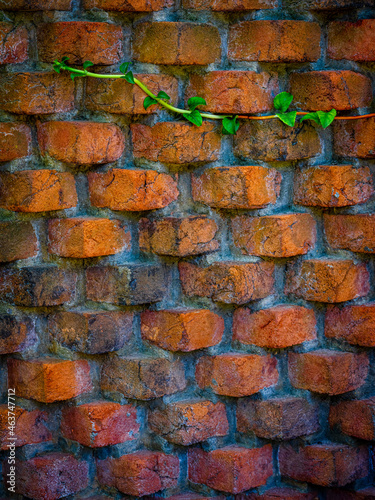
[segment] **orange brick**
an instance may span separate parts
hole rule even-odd
[[[24,259],[34,257],[38,254],[38,242],[32,224],[26,221],[24,222],[0,222],[0,262],[11,262],[20,259]]]
[[[31,152],[31,132],[30,127],[24,124],[7,122],[7,123],[0,123],[0,161],[10,161],[19,158],[29,156]]]
[[[347,306],[343,308],[333,307],[328,308],[325,319],[325,336],[329,338],[335,338],[339,340],[343,340],[351,344],[369,347],[375,347],[375,305],[371,303],[369,304]]]
[[[27,316],[19,318],[15,316],[7,314],[2,314],[0,317],[0,354],[8,354],[14,352],[21,352],[27,349],[36,343],[38,339],[35,332],[35,325],[33,320]]]
[[[375,149],[374,145],[375,135],[375,118],[373,117],[356,120],[349,120],[335,121],[333,129],[334,147],[334,152],[339,156],[359,158],[375,158]]]
[[[375,231],[374,227],[375,217],[373,214],[363,214],[343,215],[324,215],[324,227],[327,240],[330,246],[335,249],[346,249],[354,252],[375,253]]]
[[[333,22],[328,25],[328,55],[331,59],[335,59],[339,60],[346,59],[354,61],[367,62],[375,61],[375,19],[364,19],[354,23],[341,21]]]
[[[4,22],[0,22],[0,64],[11,64],[24,62],[28,56],[28,34],[26,28],[23,26],[16,26],[10,23]]]
[[[45,424],[47,420],[48,416],[47,412],[39,410],[33,410],[29,411],[18,406],[11,410],[8,408],[8,404],[0,405],[0,449],[9,451],[8,445],[9,443],[9,431],[8,427],[11,421],[13,427],[15,445],[16,447],[23,446],[27,444],[34,444],[53,440],[52,439],[52,434],[46,426]],[[9,415],[9,410],[12,411],[13,415]]]
[[[71,10],[71,6],[72,0],[7,0],[0,0],[0,9],[7,10],[24,10],[28,11],[43,10],[49,11],[50,10],[60,10],[64,11]]]
[[[107,11],[124,12],[150,12],[162,10],[163,8],[167,8],[173,6],[173,0],[128,0],[125,2],[122,0],[83,0],[83,7],[86,9],[102,9]]]
[[[278,0],[182,0],[182,4],[185,9],[204,10],[210,10],[219,12],[222,11],[240,11],[264,9],[271,9],[277,7],[278,3]]]
[[[375,397],[364,400],[350,401],[343,401],[330,407],[329,418],[329,423],[332,428],[337,428],[338,431],[361,439],[370,441],[375,439]]]

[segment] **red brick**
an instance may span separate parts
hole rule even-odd
[[[205,216],[190,216],[188,217],[169,217],[157,220],[141,219],[139,223],[139,246],[141,251],[154,253],[160,255],[165,255],[182,257],[201,254],[214,251],[220,247],[219,243],[215,238],[218,228],[215,221]]]
[[[328,55],[331,59],[335,59],[339,60],[346,59],[354,61],[367,62],[375,61],[375,19],[366,19],[355,22],[333,22],[328,25]]]
[[[185,309],[174,309],[176,310],[145,311],[141,313],[141,334],[143,339],[148,340],[166,350],[188,352],[216,345],[221,341],[224,330],[224,319],[213,312],[206,309],[187,310]]]
[[[47,421],[48,416],[47,412],[39,410],[33,410],[29,411],[18,406],[12,410],[10,406],[8,409],[8,404],[0,405],[0,449],[10,451],[6,444],[9,444],[9,434],[8,425],[15,425],[13,430],[14,434],[15,446],[19,447],[28,444],[34,444],[52,440],[52,435],[44,423]],[[11,411],[13,415],[9,414]]]
[[[0,0],[0,9],[7,10],[24,10],[28,11],[43,10],[71,10],[71,4],[72,0]]]
[[[375,397],[366,400],[348,401],[343,401],[330,407],[329,420],[331,428],[336,427],[340,432],[362,439],[370,441],[375,439]]]
[[[24,259],[34,257],[38,254],[38,242],[32,224],[26,221],[24,222],[0,222],[0,262],[11,262],[20,259]]]
[[[146,160],[157,161],[172,164],[181,164],[201,162],[210,162],[218,159],[221,145],[221,139],[214,124],[206,121],[200,127],[190,124],[182,122],[160,122],[151,127],[143,124],[135,124],[131,125],[132,138],[133,142],[133,154],[135,158],[141,158]]]
[[[325,165],[321,166],[315,166],[297,170],[295,174],[294,185],[294,203],[308,206],[331,207],[341,207],[364,203],[370,199],[374,192],[372,177],[368,167],[355,167],[351,165]]]
[[[373,214],[333,215],[327,215],[324,215],[324,227],[327,240],[330,246],[335,249],[343,249],[355,252],[375,253],[375,231],[374,227],[375,217]]]
[[[72,111],[74,108],[74,83],[67,74],[61,74],[40,71],[38,72],[12,72],[0,74],[0,85],[2,89],[0,96],[0,109],[12,113],[18,114],[39,115]]]
[[[221,55],[221,40],[217,28],[211,25],[180,22],[144,22],[139,24],[135,28],[133,46],[133,55],[135,59],[145,63],[149,63],[167,65],[206,65],[218,61]],[[164,41],[168,40],[167,45]]]
[[[303,492],[290,488],[272,488],[261,494],[256,493],[247,495],[243,499],[256,500],[260,499],[267,500],[318,500],[318,494],[313,492]],[[241,496],[238,500],[242,500]]]
[[[263,401],[259,400],[255,401],[252,400],[240,399],[237,406],[237,431],[245,433],[254,433],[259,437],[266,439],[279,440],[289,440],[301,436],[313,434],[319,430],[319,417],[317,405],[310,405],[306,399],[289,397],[287,398],[278,398]]]
[[[302,447],[297,451],[293,449],[291,445],[282,445],[279,452],[280,474],[293,479],[323,486],[342,486],[351,482],[359,478],[367,476],[368,472],[368,450],[365,446],[354,447],[338,444],[319,444]]]
[[[320,47],[321,31],[318,23],[289,20],[258,20],[256,21],[245,21],[231,26],[229,31],[228,54],[229,59],[237,61],[249,61],[272,62],[278,63],[283,62],[302,62],[315,61],[319,59],[321,51]]]
[[[119,62],[123,56],[122,44],[123,40],[123,36],[122,27],[103,22],[72,21],[70,22],[60,22],[41,24],[38,26],[37,33],[38,51],[40,60],[47,62],[53,62],[55,59],[60,60],[67,55],[69,56],[69,64],[81,64],[88,59],[95,64],[100,65],[110,65]]]
[[[142,358],[136,357],[126,358],[112,357],[102,366],[101,379],[101,390],[106,391],[122,393],[126,398],[146,400],[157,398],[181,391],[185,388],[186,384],[183,363],[179,360],[173,361],[163,358]]]
[[[229,427],[224,403],[219,402],[215,404],[210,401],[182,401],[167,405],[165,409],[159,410],[157,409],[149,413],[148,422],[149,428],[154,432],[160,435],[168,441],[179,445],[186,446],[203,441],[211,437],[224,436],[228,433]]]
[[[265,72],[259,73],[252,71],[214,71],[204,75],[194,74],[190,75],[190,82],[186,92],[186,98],[198,95],[205,98],[207,105],[198,109],[207,110],[214,113],[259,113],[269,111],[273,108],[273,98],[279,91],[279,86],[276,76]]]
[[[62,411],[61,432],[64,437],[78,442],[86,446],[93,448],[113,445],[135,439],[139,430],[139,425],[137,422],[136,408],[131,405],[124,405],[122,406],[118,403],[103,401],[97,401],[74,407],[65,407]]]
[[[30,360],[8,359],[8,387],[14,388],[18,397],[34,400],[45,403],[50,403],[58,401],[63,401],[91,391],[92,387],[90,375],[90,367],[88,361],[84,360],[77,360],[73,361],[47,357]]]
[[[368,106],[372,99],[372,88],[370,79],[363,75],[349,70],[328,70],[326,71],[315,71],[300,73],[292,73],[290,77],[290,92],[293,93],[295,105],[302,110],[313,111],[319,110],[328,111],[333,108],[337,110],[348,110]]]
[[[247,308],[239,308],[234,312],[233,321],[233,339],[245,344],[277,349],[288,347],[312,340],[316,339],[316,321],[314,311],[301,306],[293,305],[280,305],[273,307],[253,312]]]
[[[293,386],[300,389],[306,389],[314,392],[331,395],[342,394],[356,389],[364,384],[368,373],[369,361],[367,353],[355,353],[326,350],[318,350],[313,352],[303,353],[294,353],[290,352],[288,356],[289,372],[289,377]]]
[[[193,199],[215,208],[240,209],[249,209],[262,208],[270,204],[274,204],[279,196],[282,176],[276,169],[272,169],[259,166],[242,166],[237,167],[215,167],[206,169],[201,176],[192,175],[191,178]]]
[[[10,23],[4,22],[0,22],[0,64],[11,64],[24,62],[28,56],[28,34],[26,28],[23,26],[16,26]]]
[[[189,449],[188,454],[188,477],[190,481],[206,485],[217,490],[235,494],[265,484],[268,478],[273,475],[272,454],[272,448],[269,444],[260,448],[249,449],[241,446],[231,446],[206,452],[198,448]]]
[[[14,352],[21,352],[27,349],[36,343],[38,339],[35,332],[35,325],[31,318],[27,316],[19,318],[8,314],[0,315],[0,354],[8,354]]]
[[[218,496],[212,497],[202,496],[198,494],[192,493],[182,493],[184,494],[175,495],[168,497],[167,496],[168,500],[199,500],[203,499],[210,500],[223,500],[226,498],[222,496]]]
[[[79,121],[72,122],[58,121],[51,121],[38,124],[38,139],[42,154],[64,162],[88,165],[114,162],[122,156],[125,145],[124,137],[121,130],[117,125],[110,123],[102,123]]]
[[[152,170],[141,170],[113,169],[103,173],[88,173],[88,179],[91,204],[97,207],[108,208],[112,210],[131,211],[140,211],[164,208],[177,199],[179,193],[176,180],[169,175]]]
[[[240,11],[264,9],[271,9],[277,7],[278,3],[278,0],[182,0],[183,8],[188,9],[200,10],[225,11]]]
[[[264,121],[250,120],[242,124],[234,139],[234,152],[237,156],[254,161],[254,159],[271,162],[276,161],[289,161],[310,158],[318,155],[321,151],[320,140],[316,129],[311,125],[305,122],[298,124],[294,127],[289,127],[277,119]]]
[[[31,132],[30,127],[24,124],[7,122],[0,124],[0,161],[10,161],[18,158],[22,158],[30,155],[31,151]]]
[[[78,460],[68,453],[52,452],[23,461],[17,460],[15,466],[17,473],[17,477],[15,489],[17,493],[36,500],[55,500],[78,492],[86,488],[89,483],[89,470],[88,463],[82,460]],[[5,473],[8,472],[9,465],[4,464]]]
[[[70,173],[44,169],[45,170],[25,170],[12,173],[8,172],[0,172],[0,207],[17,212],[39,212],[59,210],[75,207],[77,204],[77,196],[74,177]]]
[[[93,218],[66,218],[64,219],[52,219],[48,221],[48,249],[49,253],[64,257],[77,258],[89,258],[115,254],[125,250],[130,250],[131,246],[130,242],[131,238],[130,233],[124,229],[122,221],[109,219]]]
[[[133,312],[120,311],[74,312],[61,311],[48,316],[48,328],[51,340],[56,342],[74,351],[82,352],[88,354],[99,354],[113,351],[121,349],[130,339],[132,332]]]
[[[326,337],[342,340],[354,345],[359,345],[367,347],[375,347],[375,304],[368,304],[348,306],[343,308],[333,307],[328,308],[325,319],[325,333]]]
[[[359,158],[375,158],[375,118],[373,117],[356,120],[344,120],[334,122],[333,134],[334,142],[334,152],[339,156]]]
[[[246,255],[253,255],[271,257],[288,257],[305,254],[316,245],[316,224],[314,218],[309,214],[278,214],[260,217],[239,216],[234,218],[231,223],[233,235],[234,245],[241,249],[242,253]]]
[[[277,362],[275,357],[250,354],[228,353],[215,356],[204,356],[199,359],[196,368],[196,379],[200,388],[209,387],[214,393],[234,397],[239,397],[248,396],[256,393],[266,387],[269,387],[277,383],[278,379]]]
[[[102,9],[107,11],[126,12],[150,12],[162,10],[163,8],[167,8],[173,5],[173,0],[128,0],[125,2],[122,0],[83,0],[83,7],[86,9]]]
[[[347,301],[359,297],[368,295],[369,289],[369,275],[365,263],[361,263],[357,264],[350,260],[318,259],[310,259],[290,266],[287,272],[285,291],[288,294],[293,294],[306,300],[334,303]]]

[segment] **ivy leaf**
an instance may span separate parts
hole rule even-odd
[[[64,63],[69,60],[69,57],[65,56],[64,56],[61,61],[61,63]]]
[[[285,113],[289,107],[293,99],[293,95],[287,92],[282,92],[275,96],[273,103],[275,109],[281,111],[279,112]]]
[[[157,104],[157,101],[149,96],[148,96],[144,99],[143,104],[143,106],[145,110],[149,109],[147,108],[155,104]]]
[[[73,73],[71,73],[70,76],[73,81],[78,75]]]
[[[157,98],[159,98],[169,100],[170,98],[170,97],[167,93],[163,91],[159,91],[158,95],[157,93]]]
[[[83,68],[86,69],[91,66],[94,66],[94,63],[90,61],[85,61],[83,64]]]
[[[53,70],[58,73],[60,73],[61,65],[61,63],[59,61],[55,60],[53,66]]]
[[[184,114],[185,118],[192,123],[197,126],[201,126],[203,121],[200,113],[198,110],[194,110],[189,114]]]
[[[120,71],[121,72],[125,74],[127,73],[129,65],[130,65],[130,62],[126,62],[121,64],[119,69]]]
[[[308,120],[308,119],[312,120],[318,124],[319,126],[320,124],[320,120],[318,115],[317,112],[312,112],[303,116],[300,121]]]
[[[234,118],[225,117],[222,122],[222,134],[225,135],[235,135],[238,130],[240,125],[238,121],[237,116],[233,117]]]
[[[335,117],[337,113],[338,112],[334,109],[328,112],[318,111],[317,112],[318,117],[319,117],[320,123],[324,129],[325,128],[326,128],[331,124]]]
[[[130,71],[127,73],[122,77],[120,78],[124,78],[128,83],[135,84],[133,73]]]
[[[191,111],[194,111],[198,105],[206,105],[206,100],[201,97],[196,96],[194,97],[189,98],[188,102],[188,106]]]
[[[276,112],[276,114],[282,122],[289,126],[293,127],[294,126],[297,114],[297,111],[289,111],[291,112],[284,113]]]

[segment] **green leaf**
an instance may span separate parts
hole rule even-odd
[[[120,71],[121,72],[125,74],[127,73],[129,65],[130,65],[130,62],[126,62],[121,64],[119,69]]]
[[[334,109],[328,112],[318,111],[317,112],[318,117],[319,117],[320,123],[324,129],[325,128],[326,128],[331,124],[335,117],[337,113],[338,112]]]
[[[86,69],[91,66],[94,66],[94,63],[90,61],[85,61],[83,64],[83,68]]]
[[[157,101],[149,96],[148,96],[144,99],[143,106],[145,110],[149,109],[147,108],[155,104],[157,104]]]
[[[64,63],[69,60],[69,57],[65,56],[64,56],[61,61],[61,63]]]
[[[73,73],[71,73],[70,76],[73,81],[78,75]]]
[[[130,70],[129,72],[125,74],[122,78],[124,78],[128,83],[135,84],[133,73]]]
[[[289,111],[291,112],[284,113],[276,112],[276,114],[282,122],[289,126],[293,127],[294,126],[297,114],[297,111]]]
[[[293,99],[293,97],[290,93],[286,92],[282,92],[275,96],[273,104],[275,109],[280,111],[283,113],[285,113],[289,107]]]
[[[184,114],[184,117],[192,123],[197,126],[201,126],[203,121],[200,113],[198,110],[194,110],[189,114]]]
[[[188,106],[191,111],[194,111],[198,105],[206,105],[206,100],[201,97],[196,96],[194,97],[189,98],[188,102]]]
[[[238,130],[240,125],[236,115],[234,118],[225,117],[222,122],[222,134],[225,135],[235,135]]]
[[[302,122],[309,119],[314,121],[315,122],[319,125],[320,125],[320,120],[318,115],[317,112],[312,112],[303,116],[300,121]]]
[[[61,65],[61,63],[59,61],[55,60],[53,66],[53,70],[58,73],[60,73]]]
[[[170,98],[170,97],[167,93],[163,91],[159,91],[158,95],[157,93],[157,98],[169,100]]]

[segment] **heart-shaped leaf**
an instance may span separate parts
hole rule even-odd
[[[94,63],[90,61],[85,61],[83,64],[83,68],[86,69],[89,67],[94,65]]]
[[[226,117],[225,117],[222,122],[222,134],[225,135],[235,135],[238,130],[240,125],[236,116],[232,118]]]
[[[167,93],[163,91],[159,91],[159,93],[157,95],[158,98],[163,99],[169,100],[170,98],[170,97]]]
[[[194,111],[198,105],[206,105],[206,100],[201,97],[196,96],[194,97],[189,98],[188,102],[188,106],[191,111]]]
[[[282,112],[283,113],[285,113],[289,107],[293,99],[293,95],[287,92],[282,92],[275,96],[273,104],[275,109]]]
[[[157,104],[157,101],[149,96],[148,96],[144,99],[143,104],[143,106],[145,110],[149,109],[147,108],[155,104]]]
[[[197,126],[201,126],[203,121],[200,113],[198,110],[194,110],[189,114],[184,114],[185,118],[192,123]]]
[[[127,73],[130,63],[131,62],[126,62],[121,64],[119,69],[120,71],[121,72],[125,74]]]
[[[318,124],[320,124],[320,120],[318,115],[317,112],[312,112],[303,116],[300,121],[302,122],[305,120],[312,120]]]
[[[292,112],[283,113],[277,112],[276,114],[282,122],[289,126],[293,127],[294,126],[297,114],[297,112],[295,111],[290,111]]]
[[[319,116],[320,124],[321,124],[323,128],[327,128],[333,121],[337,113],[338,112],[334,109],[328,112],[318,111],[317,112],[318,118]]]
[[[120,78],[124,78],[128,83],[135,84],[133,73],[130,71],[123,76]]]

